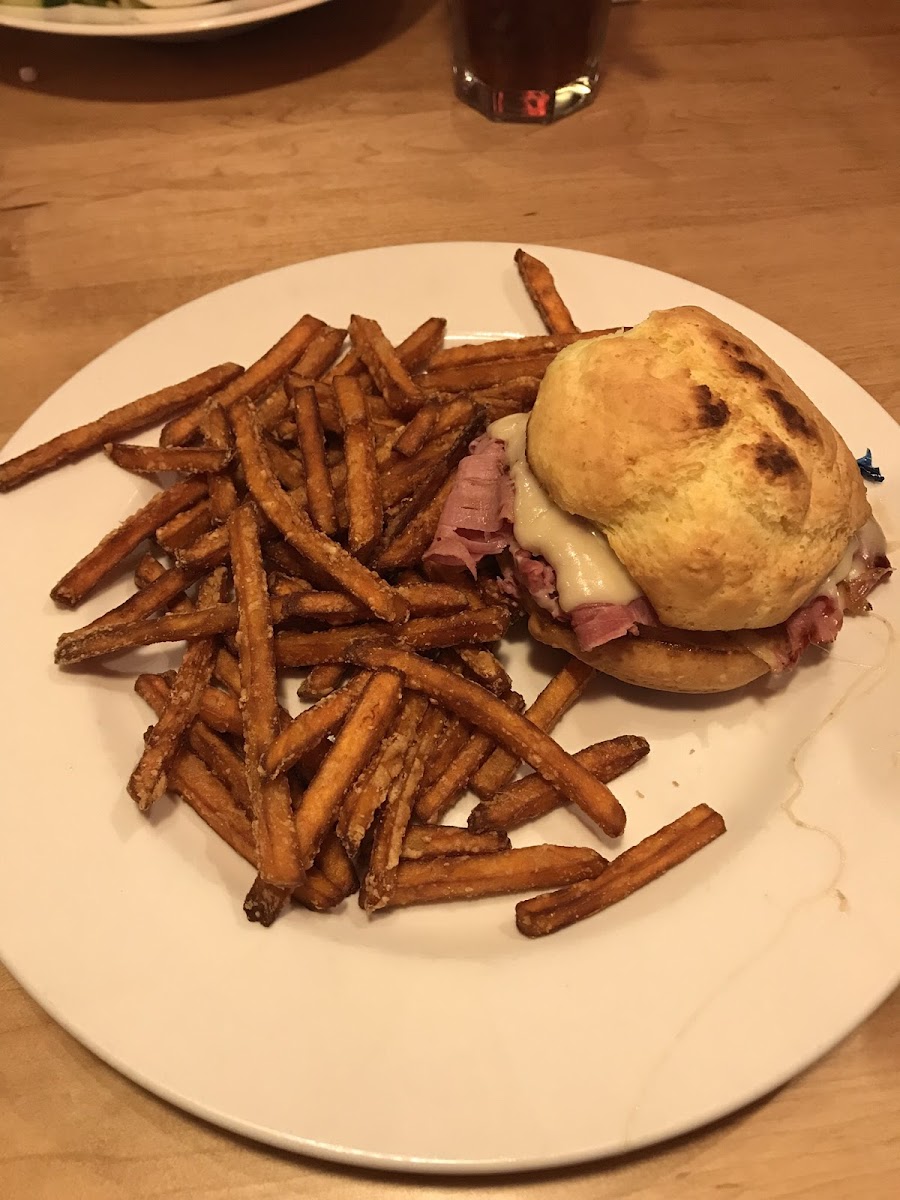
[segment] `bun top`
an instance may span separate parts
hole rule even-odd
[[[853,455],[837,432],[786,374],[749,339],[701,308],[683,307],[655,312],[629,332],[576,342],[562,351],[546,371],[528,426],[527,455],[530,466],[559,507],[589,519],[605,533],[613,549],[666,624],[686,629],[719,630],[766,627],[783,621],[804,602],[844,555],[850,538],[871,516],[864,485]]]

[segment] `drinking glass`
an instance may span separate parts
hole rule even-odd
[[[450,0],[455,89],[459,98],[492,120],[548,123],[577,111],[591,101],[598,83],[600,58],[612,0]]]

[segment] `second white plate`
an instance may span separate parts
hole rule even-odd
[[[73,3],[45,8],[26,5],[0,5],[0,25],[31,31],[74,36],[188,40],[247,28],[328,2],[328,0],[216,0],[215,3],[144,8],[108,7]]]

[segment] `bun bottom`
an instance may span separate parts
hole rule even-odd
[[[768,673],[769,666],[727,633],[717,634],[678,635],[678,640],[665,640],[657,630],[652,636],[625,636],[589,651],[582,651],[570,629],[554,620],[543,611],[531,608],[528,623],[529,632],[537,640],[566,651],[599,671],[626,683],[667,692],[699,694],[723,692],[739,688]]]

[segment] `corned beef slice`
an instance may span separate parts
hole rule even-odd
[[[570,614],[572,627],[580,648],[585,651],[593,649],[628,633],[636,634],[638,625],[649,625],[658,624],[654,611],[645,597],[641,596],[627,605],[592,603],[578,606]]]
[[[513,498],[512,484],[506,469],[505,450],[502,441],[483,435],[471,443],[469,455],[459,465],[455,482],[443,510],[435,537],[425,556],[429,560],[443,565],[465,567],[475,577],[478,562],[486,556],[498,554],[508,547],[512,532]]]
[[[519,546],[513,535],[512,522],[514,511],[513,487],[506,466],[505,449],[501,441],[484,434],[472,443],[469,456],[460,463],[455,483],[442,513],[436,535],[425,557],[439,564],[467,568],[475,577],[480,559],[510,549],[518,582],[539,604],[559,621],[570,621],[580,648],[586,651],[635,630],[638,623],[655,624],[655,616],[646,599],[640,598],[628,605],[591,603],[579,606],[569,614],[563,613],[558,602],[555,573],[549,563]]]

